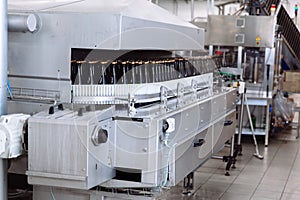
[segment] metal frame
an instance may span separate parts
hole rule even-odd
[[[7,29],[7,0],[3,0],[0,4],[0,36],[0,45],[1,43],[0,52],[0,105],[0,115],[6,114],[7,112],[7,47],[8,40],[7,37],[8,32]],[[6,200],[7,198],[7,166],[8,164],[6,159],[0,159],[0,200]]]

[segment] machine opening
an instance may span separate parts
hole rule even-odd
[[[137,182],[141,182],[141,176],[142,178],[141,170],[135,169],[118,168],[116,171],[116,175],[114,179],[121,180]]]
[[[174,55],[172,51],[154,50],[135,50],[131,51],[119,50],[102,50],[80,49],[71,49],[71,77],[72,85],[96,85],[119,84],[130,84],[151,83],[167,81],[187,77],[198,75],[206,73],[213,68],[208,65],[210,60],[205,57],[185,57]]]

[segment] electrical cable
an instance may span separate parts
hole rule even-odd
[[[170,172],[169,167],[169,165],[171,154],[173,150],[177,144],[178,143],[174,143],[171,147],[168,142],[169,142],[169,138],[170,134],[169,133],[165,133],[164,144],[169,150],[167,159],[166,164],[165,171],[165,175],[164,179],[162,183],[162,187],[167,187],[168,176]]]
[[[13,94],[10,84],[10,83],[7,79],[7,90],[8,88],[10,98],[13,98]]]
[[[8,195],[8,199],[14,199],[19,198],[24,196],[28,193],[29,189],[25,189],[27,190],[22,190],[18,192],[19,191],[13,192],[9,192]]]

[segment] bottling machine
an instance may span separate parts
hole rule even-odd
[[[112,2],[87,0],[62,2],[42,1],[37,2],[11,1],[9,5],[9,21],[8,58],[9,68],[8,77],[9,113],[27,113],[20,116],[17,137],[26,139],[18,140],[19,148],[23,148],[28,156],[28,166],[24,166],[29,184],[33,185],[33,199],[40,199],[111,199],[154,198],[154,192],[177,184],[221,149],[235,132],[235,90],[224,87],[213,75],[215,65],[211,57],[203,55],[204,31],[175,17],[148,1],[116,1]],[[22,162],[17,159],[11,163],[10,172],[14,174]],[[7,139],[14,125],[5,126],[6,120],[2,120]],[[1,158],[10,158],[19,156],[3,153]],[[9,142],[4,145],[7,152],[12,148]]]
[[[252,119],[247,119],[248,118],[243,111],[239,108],[240,120],[238,131],[239,133],[248,134],[252,134],[251,132],[249,120],[253,121],[256,136],[257,135],[265,135],[265,146],[268,146],[269,138],[269,126],[270,122],[269,118],[270,106],[272,103],[272,99],[274,92],[274,86],[276,86],[277,73],[279,68],[281,47],[278,46],[278,41],[275,36],[276,22],[275,16],[245,15],[235,16],[237,15],[209,15],[206,23],[202,24],[193,22],[200,27],[206,26],[207,31],[205,38],[205,45],[209,46],[210,54],[214,55],[216,62],[224,76],[231,82],[229,75],[235,75],[240,81],[244,81],[249,101],[246,103],[250,105],[251,111]],[[237,104],[242,104],[242,101]]]

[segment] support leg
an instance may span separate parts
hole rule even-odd
[[[234,169],[237,167],[235,166],[237,153],[236,153],[237,151],[235,149],[235,135],[233,135],[232,138],[231,147],[230,151],[230,155],[232,158],[232,168]]]
[[[236,158],[238,151],[236,151],[234,147],[235,147],[235,146],[234,142],[235,143],[234,139],[235,141],[234,135],[232,136],[231,145],[230,154],[229,156],[225,156],[223,157],[223,161],[227,162],[225,176],[230,176],[230,172],[229,174],[230,167],[234,169],[237,167],[235,167],[236,159]]]
[[[244,109],[244,99],[245,101],[244,95],[243,93],[239,94],[241,95],[241,100],[240,111],[239,118],[238,122],[239,120],[238,129],[238,134],[237,149],[239,153],[238,154],[240,157],[242,154],[241,138],[242,132],[243,123]]]
[[[189,195],[191,194],[191,190],[193,190],[194,186],[194,172],[191,172],[191,173],[187,175],[184,179],[183,186],[185,190],[183,193],[185,195]]]
[[[229,157],[227,162],[225,176],[230,176],[230,175],[229,171],[232,164],[232,159],[233,158]]]

